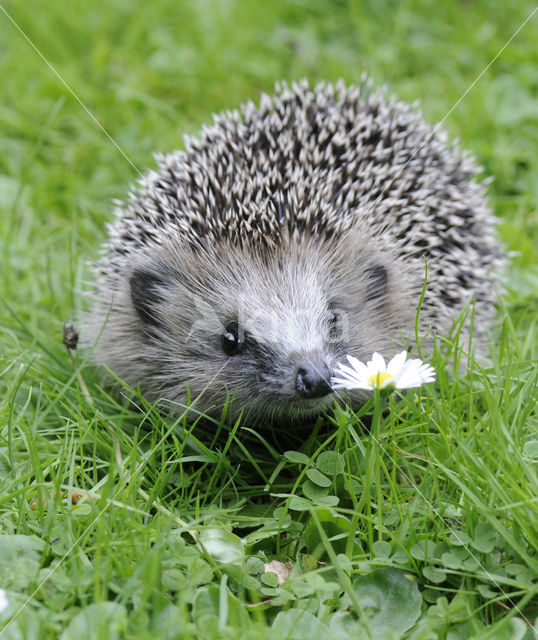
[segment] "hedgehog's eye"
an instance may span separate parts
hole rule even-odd
[[[330,328],[332,329],[336,327],[339,319],[338,315],[334,310],[330,310],[329,312],[328,321]]]
[[[341,322],[341,316],[339,312],[332,308],[330,308],[329,311],[328,320],[329,336],[330,340],[337,340],[341,338],[342,331]]]
[[[224,351],[227,355],[232,356],[239,354],[244,349],[244,341],[241,336],[237,322],[232,322],[226,326],[221,337],[221,344]]]

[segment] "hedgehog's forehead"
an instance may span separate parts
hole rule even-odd
[[[300,326],[326,316],[331,282],[329,267],[323,253],[319,249],[313,254],[307,246],[300,250],[288,246],[285,251],[275,250],[271,253],[241,252],[232,249],[208,260],[206,266],[200,265],[199,271],[208,287],[212,304],[223,319],[234,318],[253,332],[281,333],[283,324],[287,324],[290,331],[293,325]]]
[[[229,287],[241,287],[247,289],[254,295],[258,290],[265,295],[268,290],[279,290],[282,296],[291,291],[295,294],[300,293],[301,289],[320,285],[327,280],[327,275],[331,269],[331,264],[335,249],[326,245],[321,238],[304,238],[299,241],[283,240],[281,244],[270,247],[253,244],[247,247],[239,247],[226,243],[211,247],[205,251],[192,253],[189,260],[190,266],[189,271],[198,273],[202,278],[207,276],[218,284],[225,284]]]
[[[270,314],[278,317],[291,314],[295,315],[303,312],[316,313],[325,308],[327,295],[327,277],[323,278],[321,265],[306,261],[300,262],[290,258],[279,262],[252,260],[237,266],[233,263],[222,265],[213,282],[216,296],[224,307],[237,308],[239,313],[246,317],[256,317],[262,322],[266,310]]]

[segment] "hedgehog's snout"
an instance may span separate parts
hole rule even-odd
[[[327,364],[321,360],[316,362],[308,363],[299,366],[297,370],[295,383],[296,389],[300,396],[307,398],[317,398],[322,397],[331,393],[332,389],[330,385],[331,372]]]

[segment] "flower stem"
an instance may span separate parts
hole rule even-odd
[[[379,388],[374,388],[373,393],[373,411],[370,434],[370,448],[366,471],[365,483],[368,493],[367,510],[369,525],[369,543],[371,548],[374,542],[374,529],[372,519],[372,504],[370,487],[373,481],[375,483],[376,495],[377,499],[378,535],[381,536],[382,530],[382,511],[381,506],[382,502],[381,481],[379,458],[380,453],[379,449],[380,445],[379,440],[382,408],[384,396]]]
[[[350,533],[346,547],[346,554],[351,557],[353,543],[360,516],[364,509],[368,526],[368,539],[371,548],[374,542],[374,535],[372,517],[372,507],[371,484],[375,481],[376,491],[379,537],[382,535],[382,508],[381,471],[379,461],[379,435],[381,428],[381,421],[382,409],[385,398],[385,394],[379,389],[375,388],[370,402],[373,410],[369,438],[369,451],[366,446],[364,450],[365,462],[365,472],[363,478],[362,493],[355,508],[351,522]]]

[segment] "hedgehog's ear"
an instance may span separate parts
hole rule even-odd
[[[156,307],[165,297],[164,290],[171,285],[163,275],[158,275],[153,271],[143,268],[136,268],[133,272],[130,278],[130,290],[132,303],[139,317],[144,323],[156,326],[161,324],[160,319],[156,312]]]
[[[370,301],[377,300],[386,296],[388,292],[388,286],[389,276],[386,267],[381,264],[372,264],[365,269],[366,287],[366,301]]]

